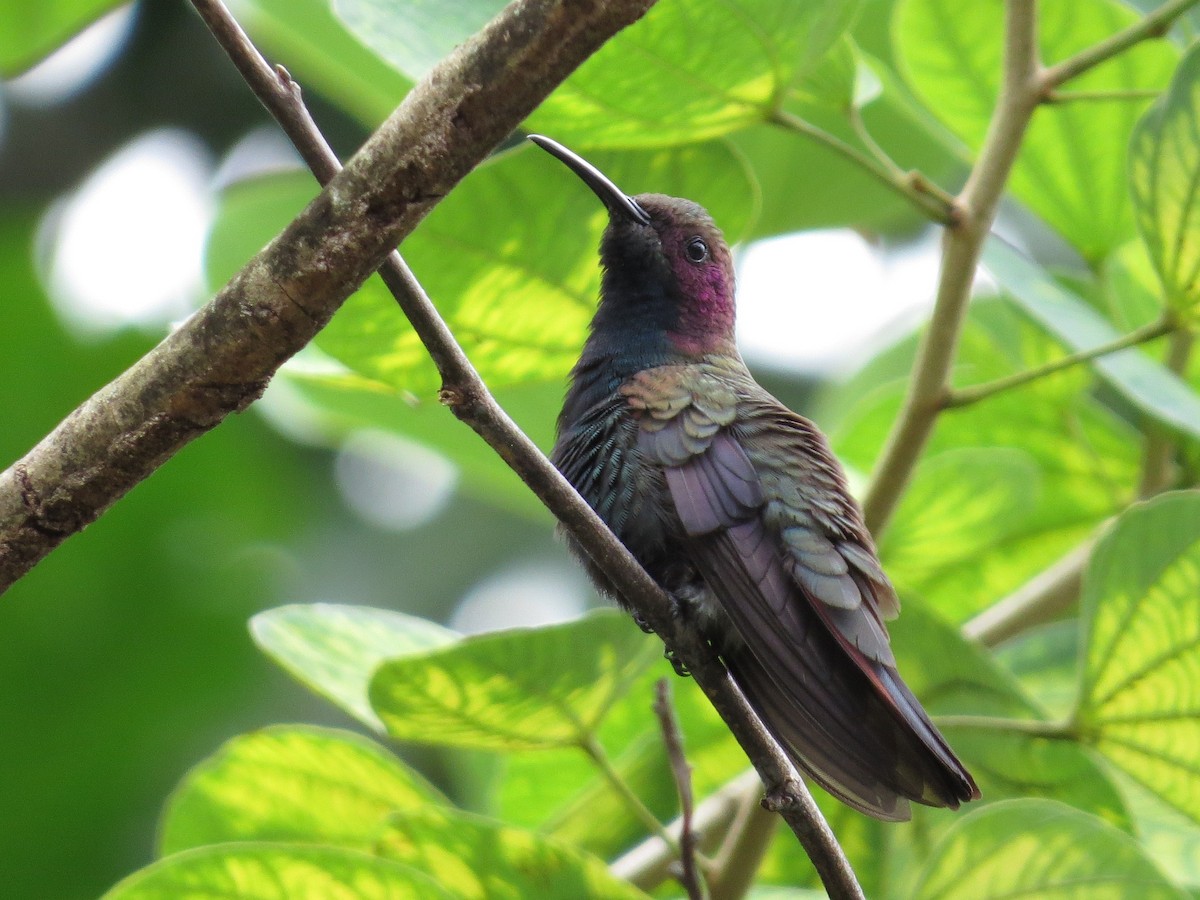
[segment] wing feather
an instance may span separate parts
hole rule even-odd
[[[977,788],[898,675],[883,619],[898,612],[895,592],[883,572],[839,465],[816,428],[760,391],[735,396],[737,416],[708,396],[704,404],[680,407],[675,383],[668,404],[657,405],[644,389],[635,405],[652,412],[639,433],[638,450],[663,467],[667,492],[685,537],[688,554],[738,634],[721,644],[723,655],[745,693],[800,765],[832,793],[859,810],[886,819],[909,818],[907,800],[952,807],[979,794]]]

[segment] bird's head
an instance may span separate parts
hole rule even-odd
[[[626,195],[595,167],[558,143],[536,134],[530,139],[562,161],[593,190],[609,210],[609,222],[601,242],[600,255],[604,271],[600,308],[592,328],[626,332],[633,328],[662,335],[674,351],[688,357],[734,352],[735,283],[732,256],[721,232],[705,209],[689,200],[654,194]]]

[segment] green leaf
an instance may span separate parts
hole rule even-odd
[[[1029,629],[993,650],[997,659],[1018,678],[1023,688],[1052,718],[1065,721],[1075,708],[1078,692],[1079,622],[1075,619],[1068,619]]]
[[[533,113],[527,127],[581,147],[644,147],[691,143],[725,134],[748,123],[765,120],[793,80],[813,66],[847,28],[858,12],[858,2],[820,0],[804,3],[779,3],[772,0],[728,0],[717,5],[699,0],[682,0],[653,7],[642,20],[611,39]],[[400,72],[415,80],[439,59],[480,28],[505,5],[501,0],[455,0],[451,4],[429,0],[337,0],[334,8],[350,29]]]
[[[628,883],[611,875],[603,861],[563,843],[528,831],[449,808],[422,808],[396,814],[375,847],[378,854],[429,874],[463,900],[528,897],[549,900],[575,900],[581,898],[632,900],[648,896]]]
[[[121,5],[126,0],[42,0],[32,3],[27,0],[0,0],[0,21],[5,25],[0,30],[0,77],[10,78],[20,74],[57,49],[107,12]]]
[[[1097,546],[1084,585],[1085,658],[1077,719],[1082,734],[1112,763],[1168,804],[1200,823],[1200,492],[1179,492],[1130,508]]]
[[[695,793],[700,797],[716,789],[745,768],[745,755],[694,681],[674,678],[664,661],[646,671],[609,710],[598,730],[598,742],[608,750],[614,767],[649,809],[665,821],[678,813],[677,795],[663,747],[661,727],[652,710],[655,682],[664,677],[671,678],[673,705],[682,730]],[[645,836],[645,826],[631,814],[624,799],[618,796],[590,759],[572,748],[507,754],[490,811],[507,821],[544,831],[608,858]]]
[[[600,611],[573,622],[536,629],[515,629],[469,637],[452,646],[389,660],[377,669],[369,687],[372,707],[395,739],[483,750],[512,750],[577,746],[591,739],[607,711],[661,652],[661,644],[634,628],[628,617],[613,611]]]
[[[986,900],[1021,896],[1074,898],[1093,900],[1100,898],[1183,898],[1182,893],[1168,882],[1131,837],[1093,816],[1052,801],[1025,799],[994,804],[965,816],[939,844],[913,896],[917,900]]]
[[[1111,342],[1121,337],[1111,325],[1085,301],[1048,276],[1044,271],[998,241],[988,241],[983,254],[984,263],[1019,306],[1037,322],[1074,351],[1086,350]],[[1192,437],[1200,437],[1200,397],[1181,379],[1135,347],[1097,358],[1089,363],[1100,376],[1140,410],[1176,431]]]
[[[1109,317],[1120,331],[1132,331],[1162,318],[1164,306],[1162,286],[1143,240],[1132,240],[1116,249],[1105,259],[1102,269],[1102,290]]]
[[[1139,839],[1148,854],[1173,882],[1187,888],[1195,898],[1200,890],[1200,831],[1192,820],[1166,804],[1128,777],[1117,772],[1117,782],[1128,807],[1135,820]]]
[[[1035,458],[1025,451],[1002,447],[951,449],[922,459],[894,519],[880,541],[879,550],[890,576],[902,594],[909,592],[923,593],[936,587],[937,578],[947,570],[973,564],[989,547],[1024,530],[1040,496],[1041,473]]]
[[[642,21],[620,33],[589,60],[533,113],[528,124],[570,144],[618,147],[661,146],[709,139],[767,119],[779,104],[786,89],[815,66],[854,20],[860,5],[858,1],[814,0],[803,3],[780,3],[773,0],[727,0],[718,4],[697,0],[656,4]]]
[[[988,523],[994,539],[971,556],[945,560],[936,546],[925,542],[926,560],[914,558],[921,544],[910,545],[901,569],[922,570],[918,586],[924,600],[948,620],[962,623],[1057,560],[1130,501],[1140,462],[1136,433],[1089,395],[1093,377],[1082,365],[942,415],[925,454],[928,462],[948,451],[978,448],[1019,450],[1037,463],[1038,479],[1029,486],[1028,507],[1009,523]],[[835,450],[848,465],[865,471],[872,467],[902,404],[916,339],[911,336],[873,361],[859,375],[830,394],[817,413],[819,423],[837,411],[850,410],[833,433]],[[973,302],[962,338],[954,378],[955,387],[992,380],[1063,356],[1063,348],[1009,304],[996,300]],[[925,518],[920,506],[930,498],[927,490],[919,496],[907,494],[896,514],[901,520]],[[954,480],[975,481],[977,475],[965,466],[950,471],[950,463],[940,463],[949,491]],[[922,475],[919,467],[917,476],[933,489],[933,475]],[[945,509],[948,520],[957,520],[959,507]],[[971,539],[959,536],[954,543]]]
[[[375,127],[398,106],[412,85],[412,81],[381,60],[350,33],[331,8],[330,0],[237,0],[229,3],[239,22],[269,59],[283,63],[307,94],[319,93],[369,127]]]
[[[169,798],[160,827],[159,856],[164,856],[199,846],[238,841],[291,841],[332,844],[368,849],[394,811],[447,802],[438,791],[383,747],[351,732],[305,726],[276,726],[232,739],[190,771]]]
[[[129,876],[104,895],[104,900],[307,900],[431,900],[442,898],[449,900],[455,896],[427,875],[397,863],[350,849],[304,845],[245,843],[204,847],[167,857]]]
[[[250,621],[251,633],[260,648],[304,685],[330,700],[368,726],[382,731],[382,724],[372,711],[367,699],[367,689],[373,670],[385,659],[452,643],[459,637],[456,633],[423,619],[392,611],[356,606],[321,604],[291,605],[261,612]]]
[[[395,2],[380,0],[332,0],[333,11],[345,26],[395,70],[413,81],[420,79],[441,59],[474,34],[504,8],[507,0],[402,0]]]
[[[1012,192],[1069,240],[1089,259],[1098,260],[1133,234],[1133,216],[1124,183],[1125,156],[1131,131],[1145,103],[1121,99],[1056,104],[1039,108],[1025,135],[1010,181]],[[975,152],[980,148],[995,106],[1002,72],[1003,6],[998,3],[975,4],[971,15],[963,15],[958,0],[903,0],[897,5],[893,26],[899,69],[930,109]],[[1038,32],[1042,59],[1049,66],[1097,43],[1137,20],[1135,12],[1112,0],[1082,0],[1072,3],[1049,3],[1038,9]],[[1142,42],[1070,82],[1064,89],[1084,91],[1153,90],[1165,88],[1179,54],[1167,41]]]
[[[958,629],[938,619],[917,603],[907,602],[898,619],[889,624],[900,673],[937,722],[941,716],[962,715],[1041,720],[1046,716],[1021,690],[1016,681],[984,649],[964,639]],[[1129,829],[1129,818],[1118,792],[1083,748],[1073,742],[1038,737],[1015,730],[942,724],[947,739],[972,772],[988,800],[1034,795],[1060,800],[1093,813],[1122,828]],[[945,818],[946,813],[932,810],[929,814]]]
[[[1166,290],[1168,302],[1177,309],[1192,312],[1200,300],[1200,45],[1194,45],[1180,64],[1168,91],[1140,120],[1133,135],[1129,158],[1129,176],[1139,229],[1149,249]]]

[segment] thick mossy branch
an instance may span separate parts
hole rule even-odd
[[[7,588],[68,536],[77,532],[189,442],[257,398],[281,363],[299,351],[443,196],[506,137],[565,78],[612,35],[641,16],[653,0],[517,0],[434,69],[410,94],[343,170],[281,234],[243,268],[214,299],[137,363],[85,402],[24,457],[0,475],[0,591]]]

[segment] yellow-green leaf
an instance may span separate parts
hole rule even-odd
[[[263,843],[242,843],[210,846],[187,851],[160,860],[126,878],[104,895],[104,900],[282,900],[451,900],[456,896],[424,873],[380,857],[345,848]]]
[[[504,898],[537,898],[541,900],[634,900],[648,896],[610,873],[601,859],[539,834],[446,807],[424,807],[395,815],[375,846],[377,854],[430,874],[461,900],[500,900]]]
[[[1042,475],[1035,459],[1025,451],[1002,447],[958,448],[926,457],[918,466],[900,509],[879,543],[880,554],[898,590],[920,593],[935,587],[939,576],[947,570],[970,564],[995,544],[1022,531],[1040,499]]]
[[[377,669],[370,686],[371,705],[392,736],[401,740],[485,750],[511,750],[578,746],[591,738],[608,709],[661,654],[661,643],[640,632],[626,616],[613,611],[599,611],[574,622],[534,629],[514,629],[469,637],[451,646],[389,660]]]
[[[367,688],[373,669],[385,659],[453,642],[459,635],[428,620],[392,611],[357,606],[330,604],[297,604],[265,611],[252,618],[250,626],[255,643],[298,680],[374,729],[382,730],[382,725],[372,711],[367,700]]]
[[[204,845],[238,841],[301,841],[369,849],[390,814],[397,811],[446,802],[440,792],[383,747],[351,732],[305,726],[276,726],[234,738],[191,770],[171,795],[160,826],[159,854],[163,856]]]
[[[645,147],[689,143],[712,138],[768,116],[792,81],[812,67],[855,19],[860,0],[806,0],[803,4],[773,0],[675,0],[654,6],[643,19],[613,37],[533,113],[527,126],[570,144],[593,147]],[[475,32],[503,7],[503,0],[336,0],[335,9],[344,22],[384,59],[410,78],[420,77],[440,58]]]
[[[1076,246],[1087,258],[1097,260],[1134,234],[1133,216],[1125,182],[1125,156],[1131,131],[1146,101],[1116,100],[1067,102],[1039,108],[1025,135],[1009,184],[1013,193]],[[958,0],[901,0],[895,11],[894,36],[900,70],[929,108],[961,138],[973,154],[980,149],[996,104],[1001,77],[1005,6],[996,0],[972,3],[969,15]],[[1078,0],[1040,4],[1038,8],[1038,33],[1042,59],[1049,66],[1099,42],[1137,20],[1136,12],[1113,0]],[[1179,52],[1165,41],[1140,43],[1065,85],[1063,89],[1093,92],[1163,89],[1167,84]]]
[[[1180,63],[1167,93],[1140,120],[1134,133],[1130,150],[1129,175],[1139,228],[1165,286],[1168,303],[1179,309],[1192,312],[1200,300],[1200,44],[1196,44]]]
[[[1167,803],[1200,823],[1200,492],[1190,491],[1166,495],[1126,511],[1096,548],[1084,585],[1085,657],[1077,719],[1082,735],[1116,766]]]
[[[1133,838],[1091,815],[1052,800],[1026,799],[996,803],[964,816],[938,845],[913,895],[914,900],[998,900],[1018,897],[1093,900],[1183,900],[1184,894],[1166,880]]]

